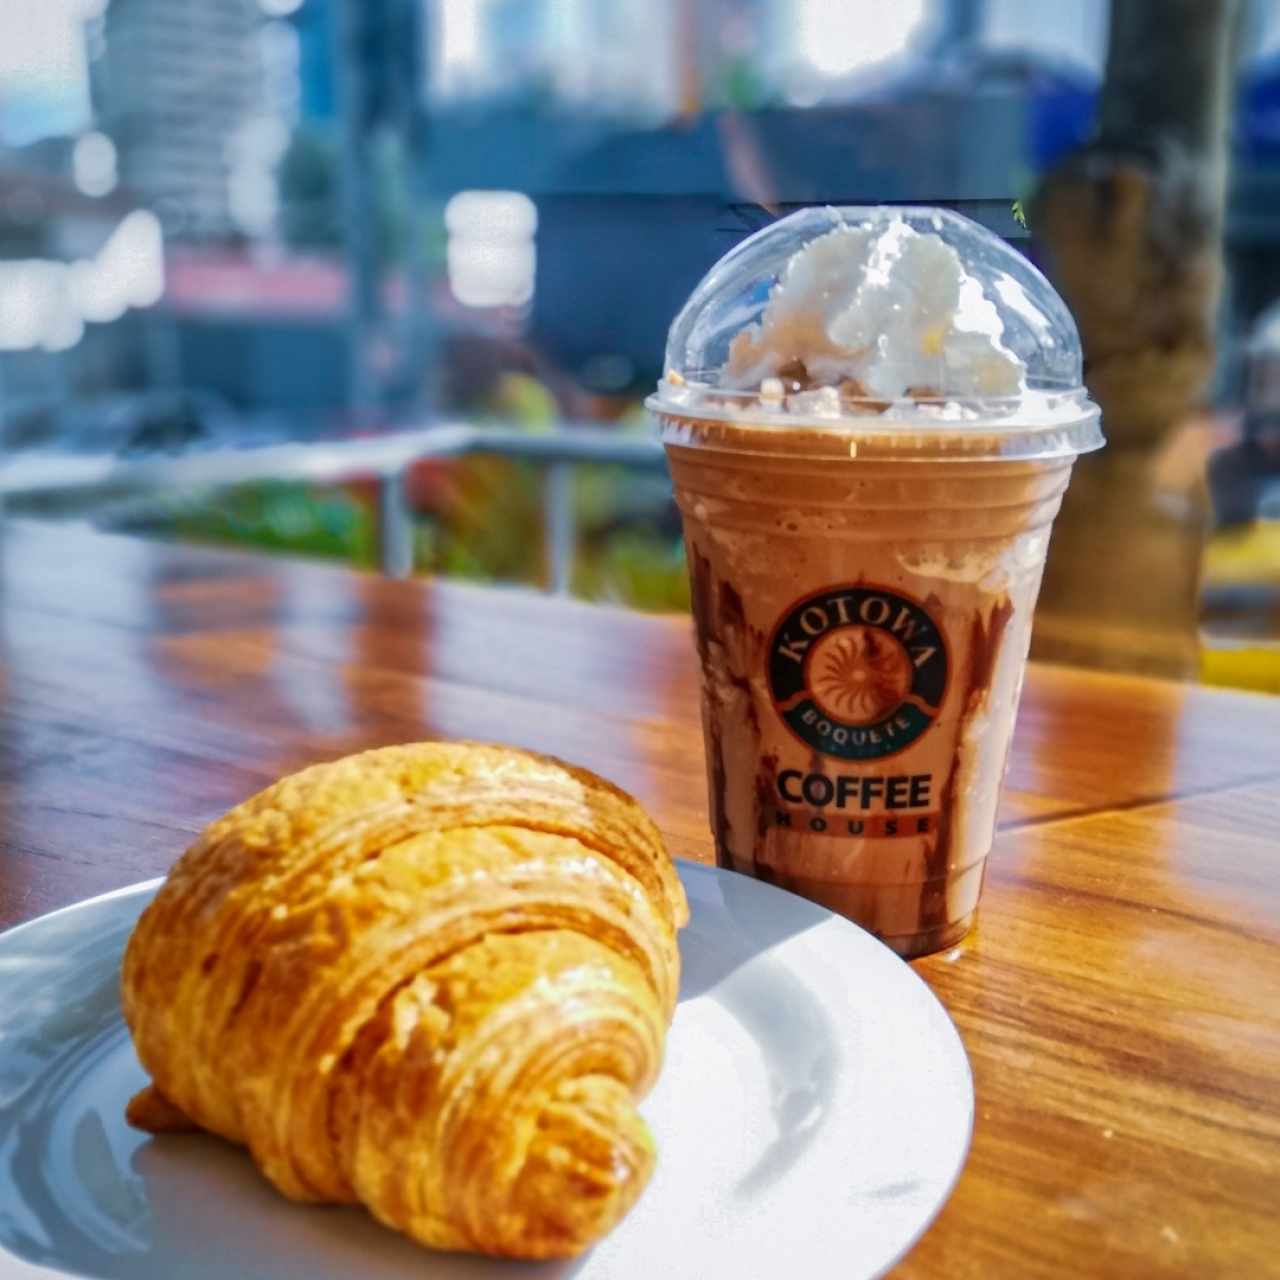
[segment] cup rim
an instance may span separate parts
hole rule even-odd
[[[742,454],[851,460],[954,462],[1067,459],[1103,448],[1100,408],[1080,388],[1076,393],[1029,405],[1026,397],[1004,397],[997,413],[991,397],[981,403],[986,412],[979,418],[975,401],[959,407],[974,415],[967,419],[955,417],[957,399],[913,401],[900,417],[886,417],[883,412],[845,412],[833,417],[805,416],[761,408],[758,403],[703,399],[678,405],[658,392],[645,399],[664,444]]]

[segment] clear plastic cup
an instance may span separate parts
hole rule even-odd
[[[711,816],[719,863],[810,897],[852,918],[908,958],[947,947],[967,933],[977,907],[1025,668],[1032,618],[1052,525],[1077,454],[1102,446],[1098,412],[1081,387],[1079,341],[1069,314],[1046,280],[1010,247],[966,218],[932,209],[825,209],[793,214],[741,244],[708,274],[672,327],[664,382],[648,403],[660,423],[684,524],[702,676],[702,701]],[[1001,341],[1026,371],[1014,395],[948,394],[946,367],[927,365],[928,385],[886,402],[847,381],[836,391],[769,377],[760,388],[725,385],[731,342],[759,319],[794,253],[838,224],[875,229],[897,220],[950,246],[1002,321]]]

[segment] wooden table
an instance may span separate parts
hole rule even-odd
[[[966,1041],[977,1083],[977,1127],[967,1168],[941,1217],[895,1274],[905,1277],[1257,1277],[1280,1272],[1280,700],[1036,666],[1029,675],[979,928],[963,945],[916,965],[948,1006]],[[338,569],[118,539],[76,530],[10,524],[3,542],[0,690],[0,927],[163,871],[204,823],[288,769],[377,744],[436,735],[497,739],[552,751],[599,770],[642,798],[679,854],[710,859],[695,676],[687,622],[443,582],[397,583]]]

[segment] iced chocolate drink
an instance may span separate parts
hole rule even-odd
[[[1070,316],[1047,282],[1011,248],[966,219],[936,210],[824,209],[785,218],[738,247],[707,276],[673,326],[664,381],[650,403],[661,423],[685,531],[699,650],[711,815],[720,864],[775,882],[849,915],[907,957],[938,950],[962,937],[973,920],[992,837],[1050,529],[1077,454],[1101,445],[1097,411],[1081,389],[1079,344]]]

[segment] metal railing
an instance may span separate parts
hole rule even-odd
[[[661,443],[653,437],[621,434],[595,426],[573,425],[540,434],[514,429],[449,422],[364,438],[243,448],[223,448],[158,457],[86,456],[45,451],[14,455],[0,464],[0,498],[85,494],[114,494],[209,490],[269,479],[333,484],[363,477],[378,481],[379,562],[384,574],[406,578],[413,569],[413,514],[406,489],[407,472],[415,463],[481,454],[530,461],[545,467],[543,518],[551,571],[551,590],[562,595],[569,591],[576,534],[572,497],[572,468],[583,463],[610,464],[660,472],[666,467]]]

